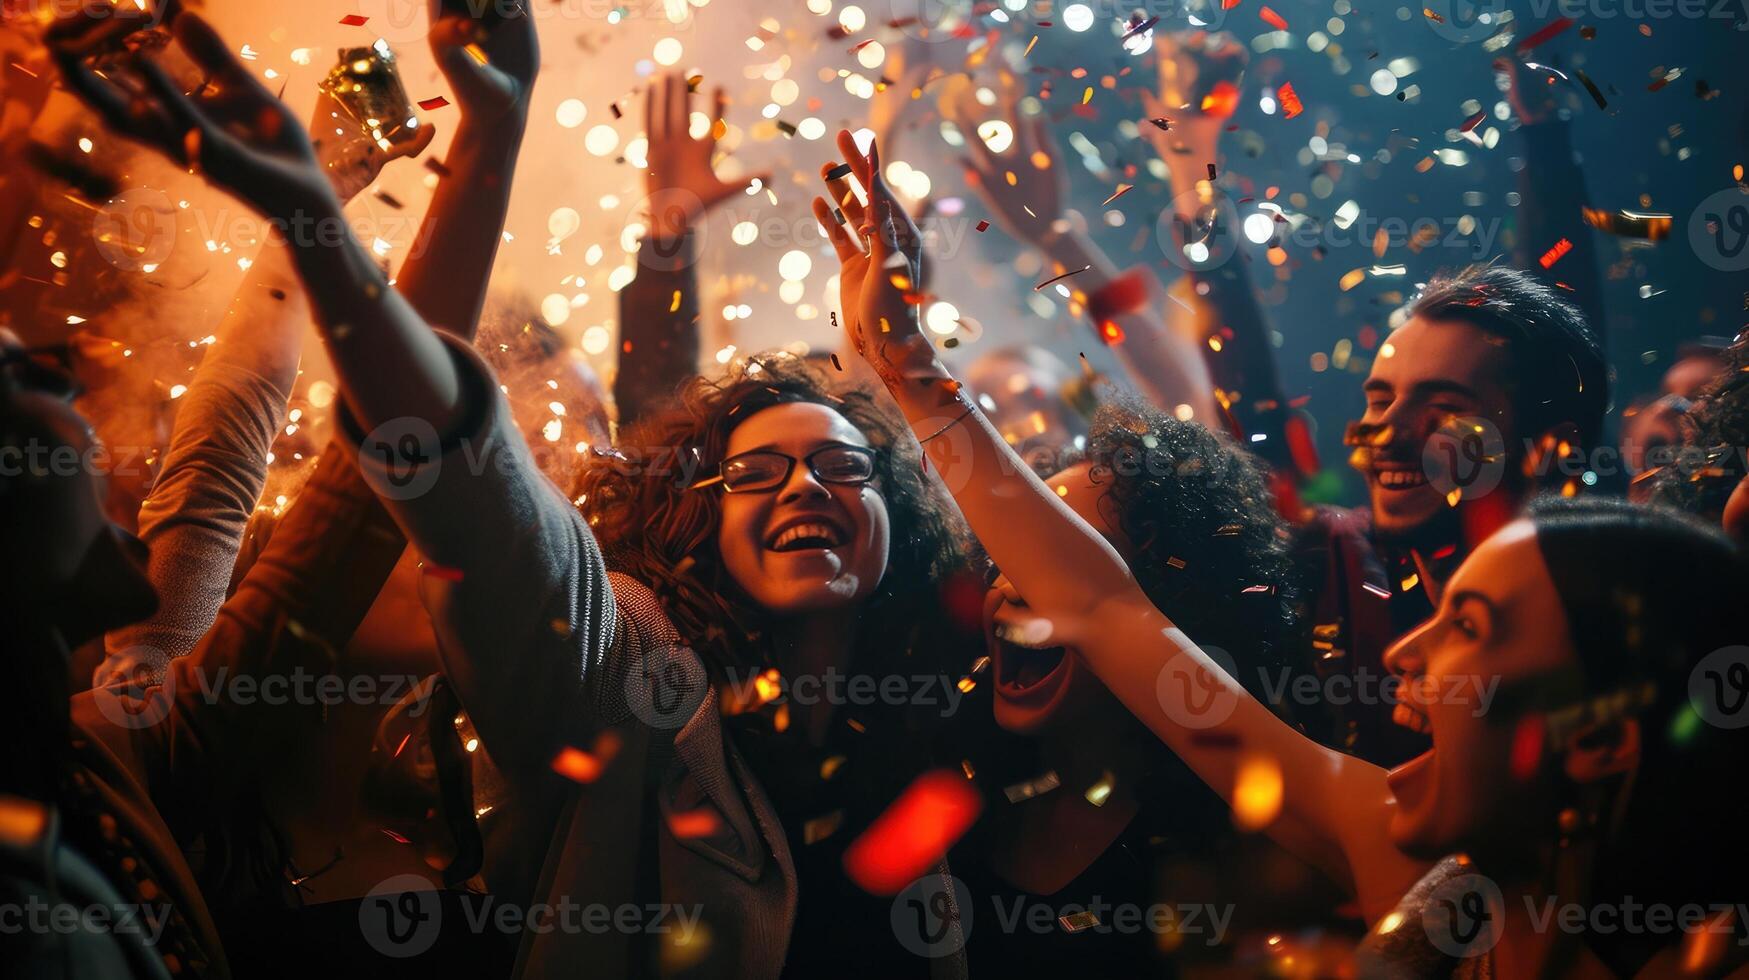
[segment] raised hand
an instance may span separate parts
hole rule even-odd
[[[830,162],[821,169],[832,203],[817,196],[812,203],[815,216],[826,231],[840,262],[840,304],[849,341],[891,388],[895,380],[915,370],[933,370],[935,352],[920,330],[918,283],[921,277],[922,236],[882,176],[878,142],[871,141],[867,155],[860,152],[848,130],[839,132],[837,144],[858,184],[866,190],[866,203],[860,200],[846,178],[830,176],[839,166]],[[845,216],[842,225],[834,212],[835,207]]]
[[[366,133],[354,132],[317,139],[314,143],[316,156],[340,201],[349,201],[370,186],[388,163],[396,159],[416,157],[427,148],[435,135],[434,126],[422,122],[412,140],[389,141],[386,149]],[[346,115],[337,102],[324,90],[319,92],[309,130],[318,134],[347,129]]]
[[[1052,226],[1062,215],[1066,177],[1061,164],[1061,155],[1044,114],[1026,116],[1018,111],[1019,99],[1014,80],[1004,72],[999,111],[1014,133],[1013,145],[1003,154],[993,152],[978,133],[981,107],[974,96],[975,86],[969,83],[947,86],[939,102],[943,115],[955,123],[966,137],[967,151],[962,160],[967,180],[1007,232],[1015,237],[1042,248],[1053,238]]]
[[[710,131],[698,139],[691,136],[692,90],[686,76],[675,71],[651,80],[646,92],[646,128],[648,143],[645,182],[651,213],[653,235],[664,240],[679,237],[703,217],[704,212],[744,189],[755,179],[769,181],[769,174],[762,174],[727,183],[717,176],[714,161],[720,137],[725,130],[726,96],[719,86],[713,94]]]
[[[1142,89],[1143,106],[1148,118],[1138,126],[1170,168],[1186,165],[1186,171],[1203,169],[1212,161],[1219,135],[1237,105],[1247,59],[1245,48],[1229,35],[1198,32],[1156,35],[1154,46],[1160,83],[1159,95]]]
[[[307,134],[290,111],[233,57],[218,34],[199,16],[186,12],[174,20],[174,36],[195,65],[203,71],[206,80],[192,93],[185,93],[163,68],[141,52],[130,55],[100,73],[87,61],[89,25],[103,20],[80,12],[56,25],[47,36],[68,86],[122,135],[153,148],[183,166],[196,169],[267,216],[286,219],[334,201],[335,194]]]
[[[508,118],[519,125],[526,119],[529,96],[539,70],[539,46],[535,25],[524,1],[518,3],[514,11],[505,15],[476,18],[436,0],[432,0],[429,42],[440,69],[449,83],[465,121],[491,124]],[[484,55],[484,63],[473,51]]]

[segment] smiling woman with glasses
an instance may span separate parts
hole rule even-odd
[[[844,848],[931,761],[957,767],[960,756],[937,758],[933,747],[952,744],[941,705],[831,703],[799,693],[825,687],[833,676],[882,683],[924,675],[951,685],[963,678],[979,649],[971,621],[956,625],[940,602],[949,576],[964,565],[964,538],[957,514],[929,481],[914,440],[872,391],[835,386],[831,376],[790,355],[773,354],[738,363],[722,378],[689,380],[674,403],[621,433],[618,453],[585,470],[574,496],[606,555],[621,610],[631,609],[642,586],[660,601],[659,611],[716,688],[726,749],[732,747],[743,791],[774,818],[796,897],[792,923],[767,922],[784,937],[776,952],[799,976],[855,947],[881,976],[919,975],[924,962],[899,947],[886,923],[892,899],[873,897],[850,884],[843,867]],[[793,695],[777,704],[752,695],[775,686]]]

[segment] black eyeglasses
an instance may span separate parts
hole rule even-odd
[[[720,468],[720,476],[725,492],[734,493],[767,491],[780,487],[788,480],[798,459],[787,454],[766,450],[758,450],[739,454],[724,460]],[[848,485],[866,484],[874,478],[876,455],[872,449],[835,443],[815,450],[802,459],[816,478],[825,483]]]

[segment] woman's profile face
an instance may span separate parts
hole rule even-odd
[[[730,576],[755,602],[774,615],[785,616],[838,608],[866,599],[876,589],[886,570],[891,526],[884,498],[873,483],[853,484],[822,481],[805,462],[812,453],[834,446],[869,447],[866,437],[832,407],[811,403],[792,403],[763,408],[744,419],[729,437],[725,459],[756,451],[780,454],[794,460],[784,481],[771,489],[731,493],[724,490],[717,541],[723,564]]]
[[[1394,714],[1395,722],[1432,736],[1430,751],[1390,771],[1387,779],[1397,805],[1389,826],[1394,842],[1407,853],[1428,858],[1545,839],[1555,826],[1554,788],[1560,771],[1547,750],[1539,717],[1513,710],[1511,704],[1552,686],[1557,676],[1571,676],[1577,664],[1565,614],[1530,521],[1519,519],[1489,538],[1459,567],[1446,586],[1434,616],[1387,651],[1384,665],[1403,680]]]

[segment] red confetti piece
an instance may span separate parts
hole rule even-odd
[[[1223,9],[1232,9],[1236,7],[1240,4],[1241,0],[1223,0]]]
[[[429,111],[449,105],[447,98],[440,96],[418,101],[417,104],[420,109]]]
[[[1303,105],[1291,83],[1283,82],[1278,91],[1278,97],[1283,113],[1283,119],[1292,119],[1303,112]]]
[[[616,755],[620,744],[618,736],[609,730],[596,736],[593,753],[571,746],[561,749],[552,762],[552,769],[560,775],[579,783],[589,783],[600,777],[606,766]]]
[[[1485,110],[1476,113],[1467,119],[1460,128],[1459,133],[1467,133],[1472,131],[1485,119],[1487,114]]]
[[[342,17],[339,23],[346,26],[364,26],[370,19],[366,16],[355,14],[352,14]]]
[[[1542,714],[1531,714],[1521,719],[1515,731],[1509,758],[1510,771],[1513,777],[1521,782],[1530,780],[1535,774],[1541,760],[1545,728]]]
[[[552,763],[553,770],[560,775],[575,782],[583,784],[595,781],[601,774],[604,768],[602,762],[590,754],[575,747],[567,746],[556,755]]]
[[[1231,116],[1238,108],[1240,92],[1238,88],[1231,82],[1223,80],[1215,83],[1208,94],[1203,97],[1200,108],[1204,114],[1217,119],[1224,119]]]
[[[1125,337],[1124,332],[1119,324],[1112,320],[1105,320],[1101,326],[1101,338],[1109,345],[1115,346],[1122,343]]]
[[[671,814],[668,820],[669,830],[677,839],[695,839],[713,836],[719,832],[721,821],[713,810],[702,808],[695,810]]]
[[[983,233],[990,227],[990,223],[986,220],[980,220],[976,226],[976,232]]]
[[[1289,27],[1288,23],[1278,14],[1266,5],[1260,8],[1259,13],[1260,18],[1267,22],[1278,30],[1287,31]]]
[[[845,851],[843,863],[848,876],[860,887],[874,895],[894,895],[932,867],[977,819],[981,811],[982,799],[961,774],[951,770],[937,770],[920,775]]]
[[[1568,239],[1563,237],[1553,246],[1542,254],[1539,261],[1543,269],[1548,269],[1574,248],[1572,242]]]
[[[1570,17],[1560,17],[1541,28],[1521,41],[1517,47],[1517,52],[1522,53],[1528,51],[1542,44],[1561,33],[1571,26],[1574,22]]]

